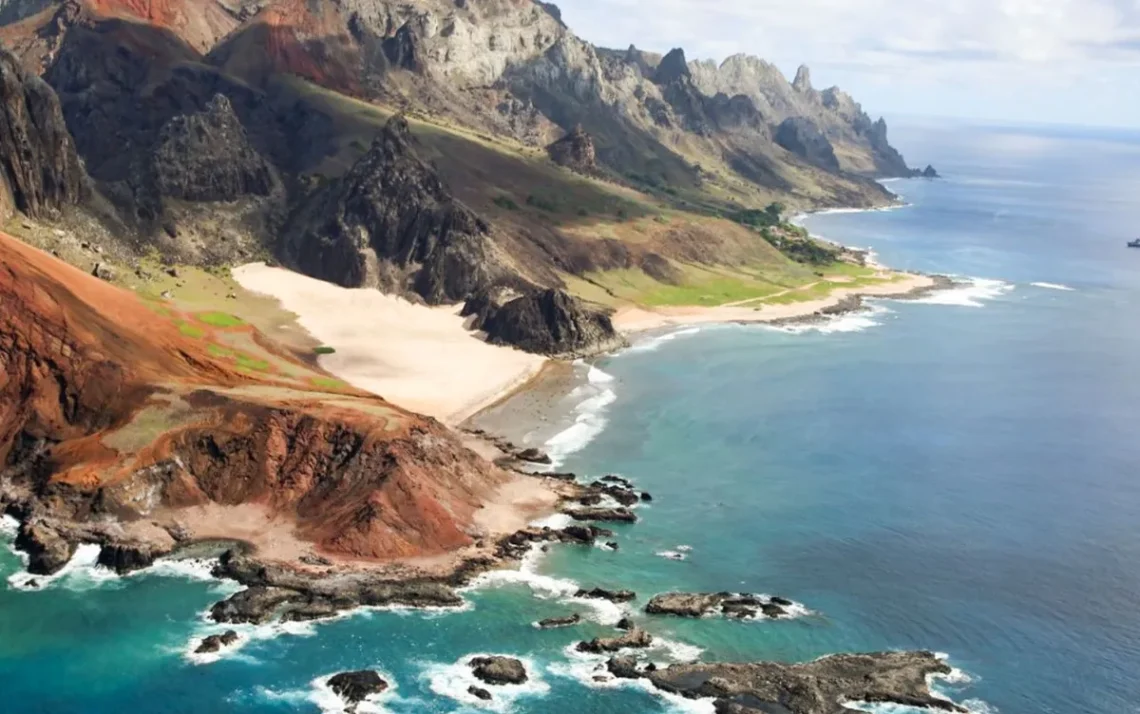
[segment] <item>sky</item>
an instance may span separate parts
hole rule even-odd
[[[632,45],[658,52],[681,46],[689,59],[722,59],[736,53],[754,54],[774,63],[791,77],[800,63],[809,64],[816,89],[837,85],[851,93],[872,115],[949,117],[1013,123],[1071,124],[1140,128],[1140,0],[557,0],[565,21],[576,34],[600,46],[622,48]]]

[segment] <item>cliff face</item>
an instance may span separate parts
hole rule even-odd
[[[195,536],[195,522],[182,516],[186,507],[237,508],[253,504],[289,524],[303,543],[336,557],[385,559],[447,552],[468,545],[474,511],[508,476],[463,447],[443,426],[349,389],[316,391],[284,372],[244,373],[209,347],[221,336],[188,337],[178,326],[193,316],[167,316],[144,305],[139,299],[0,234],[0,428],[0,506],[19,513],[29,532],[22,537],[42,556],[41,571],[60,566],[77,538],[117,544],[143,538],[148,548],[169,550],[175,540],[146,524],[159,523],[182,538]],[[273,351],[272,344],[251,333],[249,337]],[[285,352],[275,352],[275,360],[290,361]],[[308,369],[293,362],[291,370]]]
[[[369,151],[343,176],[318,189],[291,220],[283,246],[284,257],[296,270],[349,287],[372,286],[399,293],[415,293],[431,304],[458,302],[506,275],[505,269],[497,264],[489,236],[490,225],[453,197],[433,169],[418,158],[406,120],[399,116],[392,119],[374,141]]]
[[[37,77],[28,74],[10,53],[0,49],[0,175],[3,185],[0,189],[0,206],[9,216],[14,209],[33,216],[39,216],[78,202],[86,192],[86,177],[64,120],[57,97],[48,85]]]
[[[573,359],[610,351],[626,346],[626,342],[615,330],[608,314],[589,307],[563,290],[553,289],[542,290],[530,289],[519,295],[508,294],[499,299],[494,295],[486,292],[469,300],[465,306],[464,315],[475,315],[474,327],[484,331],[492,343],[517,346],[527,351],[565,359]]]

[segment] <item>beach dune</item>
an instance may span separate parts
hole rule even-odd
[[[428,307],[368,288],[350,289],[261,263],[251,263],[235,269],[232,274],[243,288],[278,299],[284,309],[297,315],[299,325],[318,341],[336,351],[319,358],[321,367],[352,385],[371,392],[405,408],[455,425],[523,385],[540,371],[546,359],[511,348],[488,344],[476,333],[466,329],[459,306]]]

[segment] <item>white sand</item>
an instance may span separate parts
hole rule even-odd
[[[546,359],[514,349],[490,345],[465,328],[459,306],[426,307],[371,289],[349,289],[259,262],[235,268],[232,275],[245,289],[277,298],[283,308],[298,315],[298,324],[320,342],[337,350],[318,359],[323,368],[348,383],[376,394],[401,407],[436,418],[455,425],[524,384],[539,372]]]
[[[758,308],[741,305],[712,307],[686,306],[647,309],[636,307],[626,307],[618,310],[613,319],[616,327],[625,332],[636,332],[674,326],[708,323],[743,322],[766,322],[808,316],[822,309],[836,305],[844,298],[856,294],[871,297],[885,297],[901,295],[935,284],[932,278],[920,275],[907,275],[905,278],[884,284],[849,289],[839,288],[832,291],[827,297],[816,300],[784,304],[764,305]]]

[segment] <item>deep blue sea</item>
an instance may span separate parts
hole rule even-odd
[[[1140,231],[1140,134],[916,125],[896,130],[896,141],[912,161],[933,162],[946,178],[889,183],[911,205],[892,211],[814,215],[804,221],[813,233],[874,250],[884,264],[969,277],[968,286],[918,303],[880,302],[872,311],[808,331],[720,325],[651,339],[599,363],[564,406],[576,424],[552,444],[566,468],[587,475],[619,472],[656,496],[637,525],[619,529],[620,551],[558,547],[521,573],[502,575],[469,593],[470,608],[456,613],[369,612],[323,624],[246,630],[247,645],[216,663],[195,662],[185,654],[188,643],[209,630],[201,614],[226,586],[169,572],[113,579],[81,563],[37,593],[18,589],[20,560],[0,548],[0,712],[98,713],[335,712],[319,678],[348,668],[379,667],[397,686],[377,707],[390,712],[480,711],[465,692],[470,680],[461,662],[474,652],[523,655],[535,676],[531,684],[500,694],[491,709],[523,713],[702,711],[702,705],[664,700],[645,691],[592,681],[595,662],[568,655],[567,645],[602,632],[618,612],[569,599],[576,584],[630,587],[643,596],[674,589],[758,591],[790,596],[812,611],[799,619],[774,622],[685,621],[639,618],[663,643],[654,658],[805,660],[835,651],[922,648],[943,652],[965,676],[941,688],[976,711],[1009,714],[1123,714],[1140,710],[1140,251],[1123,246]],[[531,621],[579,610],[594,620],[575,629],[539,632]]]

